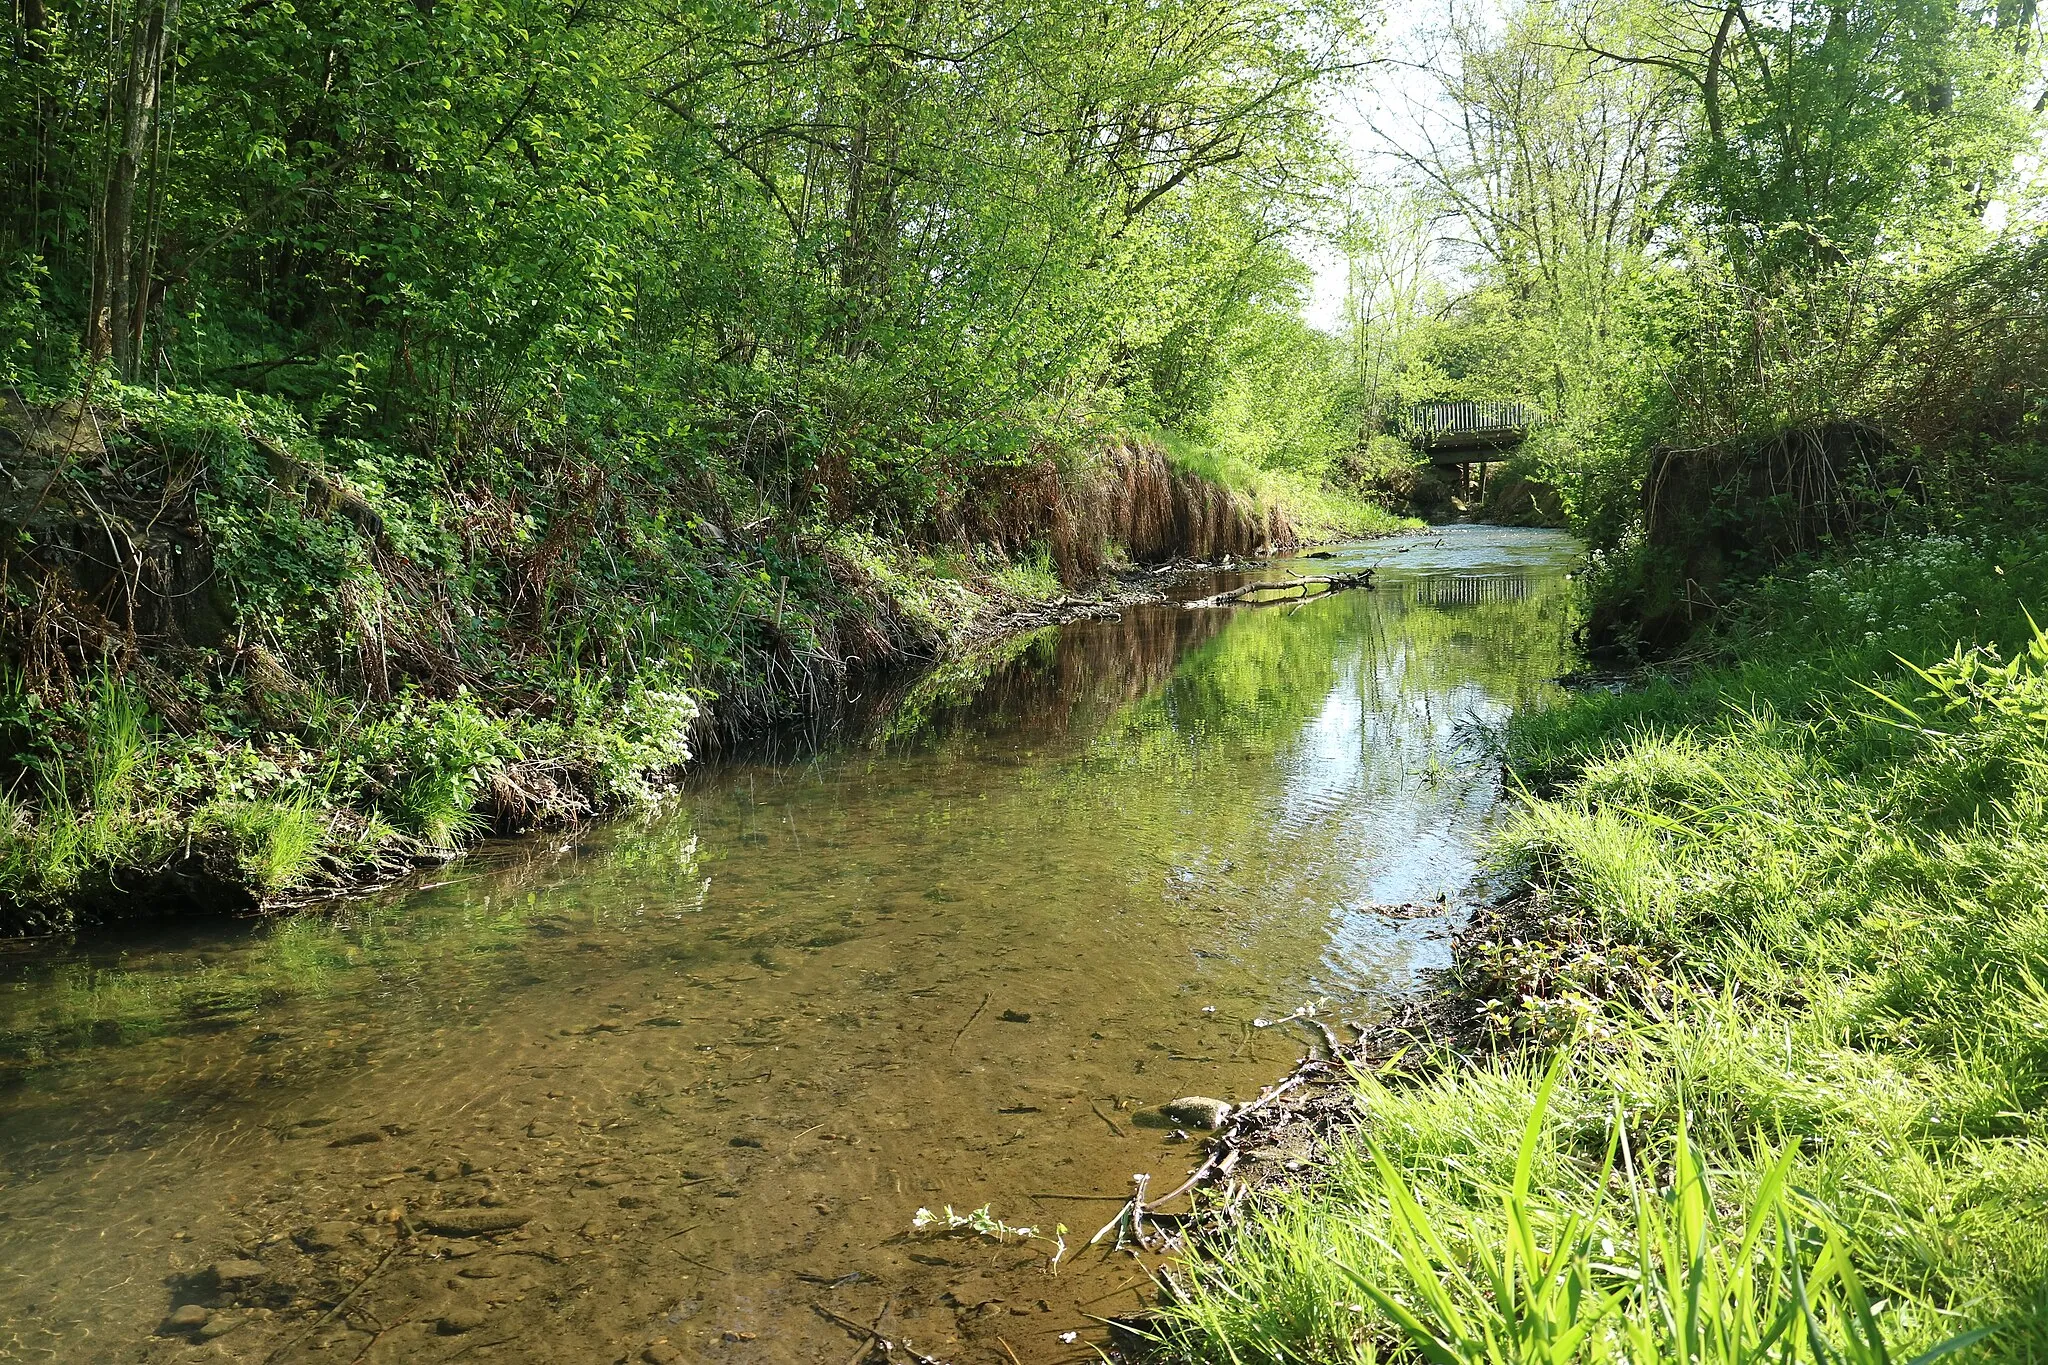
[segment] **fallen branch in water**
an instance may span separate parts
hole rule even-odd
[[[1311,1056],[1302,1062],[1295,1073],[1269,1089],[1257,1099],[1233,1110],[1224,1130],[1211,1140],[1209,1157],[1181,1186],[1147,1203],[1146,1212],[1155,1211],[1200,1184],[1213,1172],[1227,1173],[1239,1156],[1235,1136],[1244,1118],[1309,1080],[1326,1072],[1327,1063]]]
[[[1316,1032],[1327,1049],[1327,1056],[1334,1061],[1339,1055],[1341,1046],[1334,1032],[1319,1020],[1308,1014],[1298,1014],[1292,1017],[1294,1021]]]
[[[264,1365],[271,1365],[336,1317],[372,1282],[382,1273],[388,1264],[406,1244],[402,1235],[363,1277],[311,1325],[276,1349],[266,1359]]]
[[[1369,568],[1355,572],[1309,576],[1300,576],[1279,580],[1263,580],[1223,591],[1211,597],[1184,603],[1187,608],[1205,608],[1232,604],[1267,605],[1356,588],[1370,588],[1375,570]],[[1268,599],[1260,595],[1277,592],[1288,595]],[[1310,589],[1318,587],[1322,592],[1312,594]]]
[[[855,1361],[866,1359],[878,1350],[885,1356],[893,1355],[899,1344],[915,1365],[947,1365],[941,1359],[920,1352],[906,1340],[899,1342],[884,1336],[878,1329],[893,1305],[893,1294],[885,1303],[873,1326],[866,1325],[843,1315],[815,1301],[810,1305],[820,1315],[851,1332],[867,1339]]]

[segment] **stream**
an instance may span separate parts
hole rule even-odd
[[[1504,797],[1489,732],[1514,709],[1543,703],[1567,661],[1576,542],[1559,532],[1462,525],[1356,544],[1256,572],[1378,570],[1377,586],[1299,605],[1190,609],[1168,602],[1026,635],[871,701],[861,725],[705,766],[656,813],[582,831],[501,842],[393,891],[270,922],[188,920],[85,939],[0,943],[0,1359],[31,1361],[832,1361],[859,1359],[861,1323],[954,1365],[1096,1360],[1105,1320],[1140,1305],[1147,1266],[1085,1243],[1142,1171],[1170,1190],[1200,1152],[1148,1112],[1175,1096],[1253,1097],[1305,1051],[1302,1030],[1262,1023],[1319,1000],[1326,1020],[1366,1018],[1446,956],[1462,903],[1486,893],[1479,855]],[[951,1208],[1037,1229],[1030,1240],[912,1230],[917,1210]],[[1174,589],[1191,598],[1243,580],[1216,574]]]

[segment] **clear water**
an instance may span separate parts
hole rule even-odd
[[[1167,604],[1039,633],[891,694],[863,729],[801,759],[711,765],[670,808],[644,821],[494,846],[403,891],[280,922],[186,924],[126,938],[0,948],[0,1358],[31,1360],[641,1360],[848,1361],[861,1340],[827,1314],[869,1323],[949,1362],[1088,1360],[1102,1318],[1137,1305],[1145,1268],[1128,1256],[1077,1252],[1051,1275],[1045,1243],[911,1233],[918,1207],[976,1208],[1084,1243],[1140,1171],[1169,1188],[1196,1162],[1195,1147],[1141,1121],[1146,1107],[1188,1093],[1245,1098],[1293,1064],[1303,1038],[1251,1023],[1323,998],[1337,1017],[1362,1018],[1436,962],[1502,795],[1484,737],[1513,708],[1541,703],[1565,661],[1574,542],[1555,532],[1466,527],[1347,546],[1299,571],[1382,565],[1378,588],[1294,606],[1193,609]],[[526,1226],[493,1240],[399,1235],[390,1219],[482,1204],[530,1212]],[[153,1335],[172,1307],[214,1303],[217,1341]],[[215,1291],[203,1268],[233,1257],[260,1262],[261,1279]],[[1443,897],[1447,910],[1413,919],[1379,908]]]

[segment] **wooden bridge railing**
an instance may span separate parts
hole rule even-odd
[[[1431,450],[1503,449],[1520,443],[1529,430],[1543,422],[1543,414],[1531,405],[1508,400],[1456,400],[1412,405],[1405,422],[1409,439],[1420,448]]]

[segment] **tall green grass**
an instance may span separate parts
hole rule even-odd
[[[0,794],[0,896],[15,888],[48,888],[59,895],[99,870],[146,861],[157,855],[170,837],[163,796],[143,783],[159,747],[148,726],[148,706],[130,685],[105,672],[86,684],[70,731],[75,737],[68,749],[33,756],[16,791]],[[19,679],[8,678],[6,712],[16,715],[27,709]]]
[[[1791,1183],[1796,1150],[1789,1148],[1752,1171],[1747,1187],[1715,1180],[1682,1121],[1660,1171],[1640,1165],[1620,1109],[1611,1113],[1599,1161],[1561,1159],[1544,1144],[1544,1124],[1562,1068],[1554,1065],[1538,1086],[1505,1182],[1481,1166],[1436,1168],[1374,1143],[1340,1168],[1335,1192],[1360,1213],[1339,1235],[1302,1204],[1261,1221],[1253,1235],[1267,1254],[1283,1243],[1297,1263],[1324,1257],[1344,1315],[1325,1325],[1324,1349],[1341,1358],[1415,1357],[1434,1365],[1681,1361],[1712,1365],[1802,1361],[1876,1365],[1900,1359],[1887,1341],[1886,1299],[1874,1298],[1849,1252],[1849,1238],[1830,1212]],[[1263,1321],[1259,1300],[1214,1295],[1217,1277],[1202,1272],[1179,1324],[1287,1359],[1303,1341],[1283,1315]],[[1918,1365],[1976,1344],[1981,1329],[1952,1337],[1911,1358]]]
[[[1531,891],[1521,919],[1461,952],[1451,984],[1470,995],[1494,1044],[1419,1081],[1361,1080],[1364,1127],[1314,1187],[1291,1195],[1187,1273],[1169,1320],[1174,1349],[1187,1358],[1241,1361],[1472,1360],[1902,1360],[1944,1350],[1975,1360],[2048,1361],[2048,819],[2048,639],[2025,610],[2046,601],[2037,545],[1941,537],[1790,572],[1762,586],[1701,668],[1646,695],[1594,696],[1517,725],[1509,754],[1546,785],[1506,827],[1495,857]],[[1699,1305],[1719,1305],[1707,1325],[1683,1325]],[[1569,1058],[1546,1087],[1546,1058]]]
[[[1146,435],[1165,451],[1173,467],[1265,504],[1277,506],[1302,538],[1313,540],[1380,535],[1421,524],[1413,518],[1398,515],[1342,485],[1327,471],[1311,468],[1292,468],[1261,463],[1216,442],[1205,442],[1162,430],[1149,430]]]

